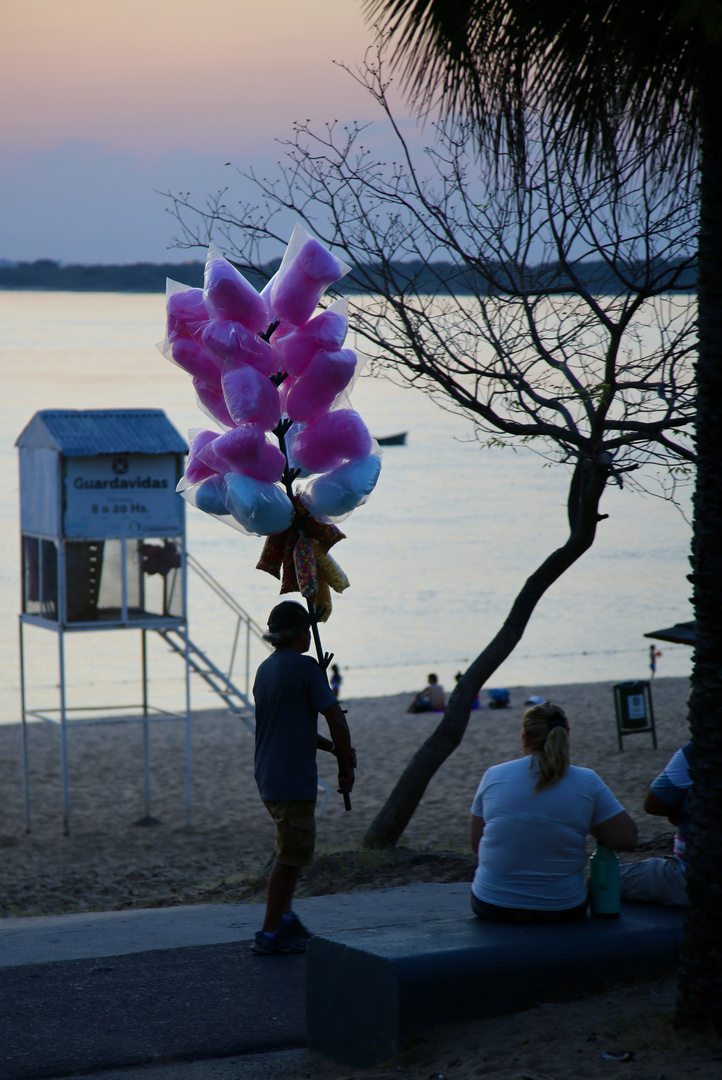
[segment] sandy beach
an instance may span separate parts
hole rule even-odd
[[[257,879],[273,852],[272,829],[253,782],[251,735],[238,719],[216,711],[193,715],[193,822],[185,826],[185,753],[183,724],[159,723],[151,727],[151,812],[161,823],[147,828],[135,824],[143,814],[141,729],[137,724],[79,728],[69,732],[70,836],[62,836],[59,730],[55,726],[31,724],[28,741],[32,832],[24,831],[20,725],[0,726],[0,778],[2,797],[0,912],[4,915],[30,915],[260,898]],[[611,683],[519,687],[511,689],[512,709],[473,712],[464,741],[436,775],[399,846],[425,858],[406,858],[392,867],[361,852],[362,836],[412,754],[439,722],[439,715],[407,715],[408,694],[345,701],[359,764],[352,813],[345,813],[340,797],[333,792],[334,760],[319,753],[320,776],[333,790],[319,826],[318,858],[327,876],[316,892],[401,884],[406,880],[464,880],[468,866],[468,810],[481,774],[489,765],[519,756],[519,721],[527,698],[536,693],[563,705],[572,725],[572,762],[597,770],[639,824],[641,849],[637,856],[667,851],[673,830],[664,820],[647,817],[641,808],[646,786],[688,736],[685,720],[687,680],[659,678],[652,686],[658,745],[655,751],[649,733],[630,736],[619,753]],[[670,1018],[674,992],[673,979],[653,986],[630,987],[571,1006],[552,1005],[507,1020],[446,1032],[415,1050],[401,1068],[405,1075],[532,1080],[583,1076],[686,1077],[693,1062],[708,1061],[715,1046],[704,1038],[691,1056],[694,1039],[672,1032]],[[677,1064],[666,1069],[650,1057],[648,1071],[626,1069],[621,1060],[601,1057],[601,1051],[642,1054],[623,1039],[649,1039],[651,1009]],[[503,1030],[518,1048],[520,1035],[511,1035],[513,1026],[542,1040],[531,1056],[502,1059],[498,1035]],[[334,853],[353,853],[364,872],[347,882],[334,877]],[[481,1058],[479,1047],[493,1036],[498,1050],[494,1061]],[[349,1076],[328,1063],[317,1075]],[[610,1023],[618,1026],[614,1038],[603,1035]],[[452,877],[439,874],[447,859]],[[694,1076],[716,1075],[698,1068]]]

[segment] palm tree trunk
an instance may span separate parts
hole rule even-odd
[[[700,347],[697,371],[697,479],[694,503],[694,526],[691,562],[695,612],[697,625],[689,714],[692,737],[691,772],[693,781],[688,874],[689,909],[682,952],[676,1025],[701,1029],[713,1025],[722,1031],[722,82],[720,78],[722,47],[709,47],[702,82],[699,272],[698,290]]]
[[[525,582],[499,632],[469,667],[449,699],[442,721],[412,758],[377,816],[364,836],[364,846],[370,848],[387,848],[396,844],[414,813],[432,777],[461,742],[469,720],[471,705],[476,694],[518,644],[541,597],[592,545],[600,518],[598,506],[608,478],[608,471],[602,463],[592,467],[581,462],[575,470],[570,486],[569,508],[570,534],[565,544],[553,552]]]

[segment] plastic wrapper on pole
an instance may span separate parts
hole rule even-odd
[[[334,256],[297,224],[293,232],[280,267],[274,277],[270,291],[270,303],[273,317],[298,328],[310,319],[327,287],[347,274],[350,268]]]
[[[244,366],[225,372],[222,378],[222,385],[226,406],[235,424],[239,425],[249,423],[256,424],[265,430],[272,430],[280,422],[281,408],[278,390],[270,379],[251,367]]]
[[[376,453],[365,458],[342,465],[314,480],[304,494],[304,501],[312,516],[332,520],[340,520],[368,500],[377,483],[381,466],[380,458]]]
[[[215,319],[204,325],[202,332],[202,341],[217,367],[223,370],[228,370],[245,365],[251,366],[268,377],[278,369],[278,360],[271,346],[256,335],[247,330],[241,323]]]
[[[206,263],[203,296],[207,310],[215,319],[226,320],[239,323],[255,334],[265,331],[270,320],[270,313],[263,298],[243,276],[238,270],[234,267],[211,245],[209,249]]]
[[[199,333],[210,318],[203,297],[203,290],[186,287],[169,280],[167,287],[167,295],[166,306],[167,310],[166,339],[172,342],[181,337],[192,337]]]
[[[348,329],[348,319],[347,315],[348,301],[344,300],[336,302],[302,326],[284,334],[274,333],[272,341],[280,362],[279,366],[291,376],[296,377],[301,376],[318,349],[334,352],[342,348]]]
[[[199,379],[194,378],[193,383],[201,408],[210,418],[216,420],[222,427],[230,429],[235,426],[226,404],[222,390],[214,386],[210,386]]]
[[[372,451],[372,438],[363,420],[355,410],[340,409],[321,416],[308,424],[294,436],[291,447],[292,456],[304,468],[313,473],[326,472],[336,468],[345,461],[366,457]]]
[[[225,478],[227,494],[226,505],[230,513],[248,532],[260,535],[271,535],[281,532],[290,527],[295,513],[293,505],[283,490],[276,485],[238,474],[228,473]]]

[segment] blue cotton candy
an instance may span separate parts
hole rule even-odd
[[[194,494],[196,507],[208,514],[220,516],[229,514],[225,502],[225,485],[223,479],[219,476],[213,476],[203,482],[196,490]]]
[[[314,481],[308,492],[310,513],[315,517],[337,518],[349,513],[364,502],[374,489],[380,473],[381,461],[378,455],[372,454],[367,457],[342,465]]]
[[[294,508],[284,491],[274,484],[258,480],[239,474],[228,473],[225,478],[227,489],[227,508],[232,515],[248,532],[260,535],[272,535],[283,531],[291,525],[295,512]]]

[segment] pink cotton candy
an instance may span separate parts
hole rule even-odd
[[[214,319],[207,324],[203,331],[202,338],[203,343],[214,357],[217,364],[221,369],[227,364],[233,367],[243,364],[248,364],[267,376],[273,373],[278,367],[277,359],[270,345],[245,328],[241,323],[218,319]]]
[[[203,299],[203,290],[190,288],[169,295],[166,302],[167,316],[167,323],[166,336],[169,341],[173,341],[179,337],[189,337],[197,333],[204,323],[210,318]]]
[[[310,319],[325,288],[341,276],[341,267],[339,261],[321,244],[310,236],[302,245],[289,267],[276,280],[271,291],[273,310],[277,317],[299,327]]]
[[[225,372],[222,378],[222,386],[226,404],[234,423],[239,425],[248,423],[257,424],[264,430],[271,430],[279,423],[281,410],[278,390],[271,380],[250,366],[245,366]]]
[[[230,471],[243,471],[243,467],[260,463],[266,443],[265,435],[262,429],[256,425],[246,424],[218,436],[212,446],[208,448],[214,455],[214,460],[218,460],[220,466],[216,471],[223,473]]]
[[[221,374],[213,358],[203,346],[194,339],[185,337],[179,337],[172,343],[171,352],[173,361],[186,372],[208,384],[220,387],[220,380]]]
[[[186,464],[185,477],[188,482],[193,484],[208,478],[219,470],[208,465],[200,456],[205,448],[218,438],[218,431],[201,430],[191,440],[189,456]]]
[[[356,367],[356,356],[352,350],[345,349],[332,352],[321,350],[316,352],[302,375],[286,394],[285,401],[285,412],[295,421],[306,421],[323,411],[327,410],[337,396],[352,380]]]
[[[280,480],[286,463],[284,456],[278,447],[269,442],[265,441],[260,461],[256,464],[242,464],[236,471],[248,477],[270,483],[274,483]]]
[[[324,311],[306,324],[278,338],[274,333],[273,342],[282,362],[282,369],[295,376],[301,375],[316,352],[320,349],[331,351],[339,350],[345,339],[348,327],[348,319],[337,311]]]
[[[234,427],[234,422],[227,408],[222,390],[208,385],[199,379],[193,378],[193,385],[201,403],[210,414],[223,426],[229,428]]]
[[[206,305],[211,315],[216,318],[238,322],[253,333],[265,332],[270,320],[266,304],[260,295],[232,265],[223,259],[214,259],[206,266],[204,296]]]
[[[358,413],[349,409],[339,409],[321,416],[309,423],[293,440],[292,451],[293,457],[303,468],[316,473],[325,472],[335,468],[344,461],[357,459],[368,456],[372,447],[372,439],[363,421]]]

